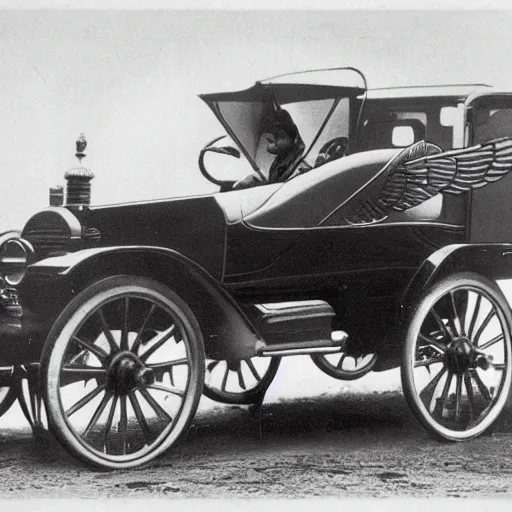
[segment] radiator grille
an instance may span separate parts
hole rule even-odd
[[[23,237],[33,245],[36,254],[45,254],[59,252],[64,252],[67,250],[69,238],[69,234],[59,229],[42,229],[38,230],[31,230],[23,233]]]
[[[64,208],[50,208],[35,215],[27,222],[21,235],[33,246],[36,259],[41,259],[41,258],[76,250],[77,242],[80,242],[81,234],[81,227],[79,222],[73,214]]]

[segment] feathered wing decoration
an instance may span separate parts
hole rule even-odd
[[[347,224],[365,224],[379,222],[395,211],[405,211],[418,205],[440,193],[457,195],[475,188],[479,188],[501,179],[512,170],[512,138],[506,137],[493,140],[464,149],[444,152],[437,146],[421,141],[405,149],[394,157],[383,169],[387,177],[380,189],[370,188],[357,203],[357,196],[352,199],[356,204],[345,218]]]

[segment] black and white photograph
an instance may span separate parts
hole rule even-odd
[[[12,498],[14,510],[58,502],[67,510],[173,506],[234,508],[322,506],[330,511],[344,506],[376,510],[427,506],[427,499],[449,506],[508,506],[512,489],[512,9],[504,4],[372,2],[177,2],[0,3],[0,167],[3,185],[0,206],[0,502]]]

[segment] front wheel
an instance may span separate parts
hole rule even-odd
[[[442,280],[431,288],[419,302],[413,314],[405,337],[401,374],[404,393],[411,410],[430,434],[441,440],[462,441],[476,437],[489,429],[504,408],[511,386],[511,338],[512,320],[508,304],[500,289],[493,281],[474,273],[457,273]]]
[[[0,367],[0,416],[3,416],[10,408],[16,400],[18,391],[13,366],[7,367]]]
[[[102,469],[132,468],[150,461],[174,445],[187,430],[195,414],[203,388],[205,358],[201,331],[192,311],[172,290],[151,279],[129,276],[115,276],[95,283],[77,295],[61,313],[48,335],[42,357],[43,394],[47,410],[49,426],[53,434],[71,454],[89,464]]]

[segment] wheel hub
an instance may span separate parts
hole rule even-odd
[[[470,368],[476,367],[476,361],[478,353],[471,341],[466,337],[463,337],[456,339],[448,345],[446,353],[446,360],[448,368],[452,373],[461,374]]]
[[[153,369],[144,365],[137,356],[130,352],[122,352],[113,359],[109,367],[107,375],[107,389],[109,389],[117,394],[125,395],[140,387],[145,387],[154,383],[155,379],[155,375]]]

